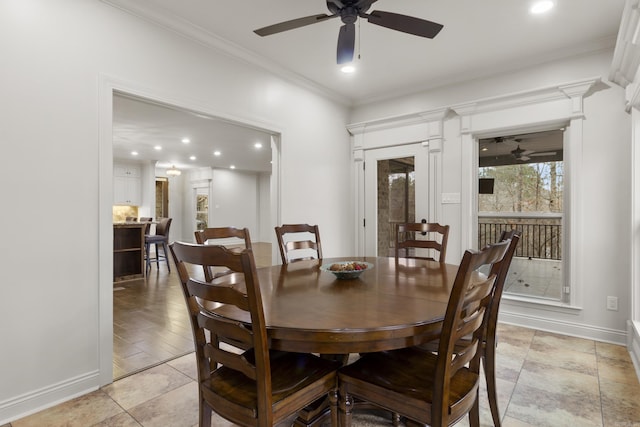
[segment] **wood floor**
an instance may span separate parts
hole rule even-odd
[[[161,263],[158,269],[153,263],[149,276],[143,279],[114,285],[113,312],[114,323],[113,378],[118,379],[187,354],[194,350],[191,329],[186,308],[177,273],[171,259],[171,272],[168,272],[166,264]],[[252,244],[255,253],[256,265],[259,267],[272,265],[271,244],[258,242]]]

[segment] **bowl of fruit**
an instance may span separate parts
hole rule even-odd
[[[337,279],[345,280],[346,279],[356,279],[365,271],[373,268],[373,264],[367,262],[357,261],[345,261],[322,265],[320,268],[323,271],[329,272],[335,275]]]

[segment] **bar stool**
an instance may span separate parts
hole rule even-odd
[[[166,261],[169,272],[170,272],[170,267],[167,247],[169,235],[169,231],[172,220],[172,218],[161,218],[156,226],[156,233],[153,235],[145,234],[146,269],[147,275],[151,267],[151,261],[155,260],[158,269],[160,259],[164,259]],[[152,259],[150,255],[150,248],[152,244],[155,245],[155,258]],[[162,250],[163,254],[161,255],[159,250],[159,246],[162,246]]]

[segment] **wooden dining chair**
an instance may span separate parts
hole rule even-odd
[[[318,225],[298,224],[285,224],[283,225],[274,227],[283,264],[302,260],[315,259],[322,259],[322,250]]]
[[[260,288],[252,249],[233,251],[221,246],[174,242],[169,246],[177,268],[190,316],[197,362],[199,398],[199,427],[210,426],[212,411],[237,425],[261,427],[271,426],[287,421],[293,422],[299,410],[319,398],[329,395],[334,402],[337,398],[336,372],[340,364],[311,354],[270,351]],[[235,272],[207,282],[191,277],[190,272],[194,266],[223,266]],[[219,307],[222,303],[227,312],[235,313],[241,321],[228,318],[211,311],[211,307]],[[236,341],[243,344],[243,348],[237,349],[227,345],[218,345],[223,339],[226,343]]]
[[[207,228],[195,231],[195,239],[198,244],[214,244],[221,239],[226,239],[233,238],[242,239],[244,243],[244,248],[252,249],[250,234],[248,228],[222,227],[217,227],[213,228]],[[224,274],[228,274],[231,270],[218,271],[214,273],[213,269],[209,266],[204,266],[204,271],[205,279],[210,282],[213,278]]]
[[[438,427],[452,425],[468,414],[471,427],[479,426],[479,410],[478,401],[480,356],[479,345],[483,337],[488,309],[495,286],[497,275],[482,276],[479,280],[474,272],[483,265],[492,265],[502,260],[510,242],[506,241],[493,244],[479,251],[466,251],[457,272],[444,319],[437,354],[418,347],[364,354],[357,361],[340,369],[338,374],[339,390],[339,421],[341,427],[350,427],[354,398],[388,410],[395,414],[394,425],[399,425],[401,415],[417,423]],[[460,342],[465,343],[465,351],[459,352],[453,349]],[[461,340],[468,336],[473,338],[468,341]]]
[[[400,223],[396,225],[395,242],[395,257],[397,261],[400,257],[404,258],[425,259],[441,262],[445,262],[449,230],[449,225],[443,225],[436,223]],[[425,256],[423,252],[429,249],[439,252],[437,259],[432,256]]]
[[[508,272],[522,232],[514,230],[503,231],[499,239],[500,242],[508,241],[509,245],[503,259],[499,262],[492,265],[489,274],[495,274],[497,278],[496,280],[495,287],[487,314],[486,319],[485,331],[480,346],[482,364],[485,375],[488,402],[492,416],[493,422],[495,427],[501,427],[501,422],[497,399],[496,369],[497,325],[500,304]],[[437,352],[439,347],[439,341],[435,340],[420,346],[425,350]],[[455,351],[464,351],[464,346],[456,345]],[[467,341],[471,337],[466,337]]]
[[[481,344],[482,364],[484,371],[487,391],[487,395],[494,425],[494,427],[501,427],[501,421],[497,400],[496,367],[497,327],[500,304],[504,289],[506,280],[519,240],[521,236],[521,232],[514,229],[513,230],[503,231],[500,237],[500,242],[509,241],[509,246],[502,261],[494,267],[492,272],[497,274],[496,284],[489,308],[484,338]]]

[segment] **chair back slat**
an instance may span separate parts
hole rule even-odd
[[[249,378],[255,380],[256,380],[256,367],[245,358],[242,353],[235,353],[223,350],[218,346],[216,346],[209,343],[204,347],[204,353],[207,358],[217,364],[222,365],[235,370],[241,372]]]
[[[232,304],[243,310],[248,311],[249,309],[249,303],[247,297],[242,292],[229,285],[226,284],[214,283],[218,286],[206,286],[207,282],[200,281],[196,279],[190,279],[187,284],[187,288],[192,296],[208,301],[215,301],[222,304]]]
[[[275,231],[283,264],[302,260],[315,259],[322,259],[322,247],[320,238],[319,227],[316,225],[300,224],[285,224],[275,228]]]
[[[395,240],[395,256],[396,260],[400,257],[406,258],[423,259],[428,259],[440,262],[445,262],[449,230],[449,226],[436,223],[400,223],[396,225]],[[419,254],[423,250],[435,250],[440,254],[436,257],[430,256],[423,256]],[[416,253],[415,249],[419,252]]]
[[[221,317],[200,313],[198,316],[198,324],[199,326],[215,333],[216,338],[224,337],[224,338],[233,340],[234,342],[243,343],[247,349],[252,345],[253,338],[251,329],[246,328],[243,323],[232,321]]]
[[[244,248],[252,249],[250,234],[248,228],[224,227],[212,227],[201,230],[196,230],[194,233],[197,244],[209,244],[210,241],[233,238],[242,239],[244,242]],[[216,266],[203,266],[204,273],[206,281],[210,281],[217,277],[230,273],[232,270],[225,270],[214,273],[213,268]]]

